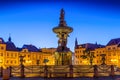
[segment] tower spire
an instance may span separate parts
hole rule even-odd
[[[11,43],[11,35],[9,34],[8,42],[9,40]]]
[[[59,17],[60,21],[59,26],[61,27],[65,27],[66,25],[66,23],[64,19],[65,17],[65,12],[63,8],[62,7],[60,14],[60,19]]]
[[[78,44],[77,37],[75,40],[75,48],[77,48]]]

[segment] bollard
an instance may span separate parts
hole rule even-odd
[[[48,76],[48,72],[47,65],[45,65],[44,68],[44,77],[47,78]]]
[[[114,76],[115,75],[114,71],[114,67],[115,66],[111,65],[111,69],[110,76]]]
[[[94,77],[98,77],[98,66],[96,65],[92,66],[94,67]]]
[[[69,72],[70,76],[68,76],[72,78],[73,76],[73,65],[70,65],[70,74]]]

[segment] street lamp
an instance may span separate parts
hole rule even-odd
[[[45,66],[48,61],[49,63],[49,60],[48,59],[44,59],[43,62],[44,64],[45,62]]]

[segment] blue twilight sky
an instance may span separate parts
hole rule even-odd
[[[74,31],[71,33],[69,38],[68,39],[68,45],[72,51],[74,50],[74,46],[75,38],[77,38],[79,44],[86,43],[96,43],[96,42],[100,44],[106,45],[110,39],[116,38],[120,38],[120,1],[118,0],[42,0],[15,0],[2,0],[4,1],[0,1],[0,37],[2,37],[6,42],[8,39],[10,33],[11,36],[13,41],[17,47],[22,47],[24,43],[25,44],[32,44],[39,48],[47,47],[48,48],[53,47],[57,47],[57,42],[58,38],[55,36],[57,35],[52,32],[52,28],[58,25],[59,23],[60,8],[64,8],[65,12],[65,19],[67,23],[67,25],[73,27]]]

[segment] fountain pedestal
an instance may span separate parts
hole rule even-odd
[[[74,29],[66,25],[66,23],[64,19],[64,17],[65,13],[63,9],[61,9],[60,17],[60,21],[58,26],[53,28],[53,32],[56,33],[58,38],[59,38],[58,43],[57,51],[55,53],[55,65],[71,65],[72,63],[72,53],[69,48],[67,48],[66,44],[67,46],[67,39],[69,36],[69,32],[70,34],[73,30]]]

